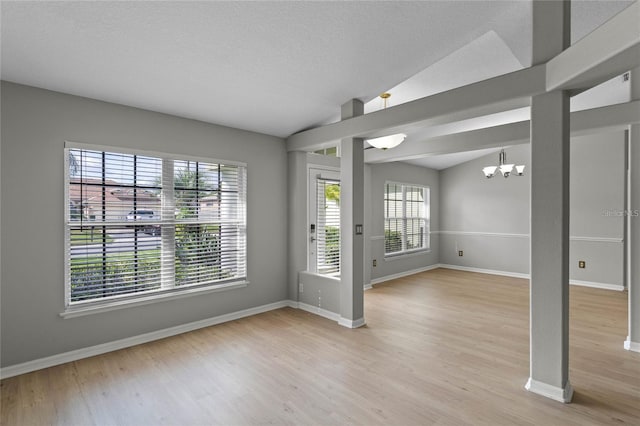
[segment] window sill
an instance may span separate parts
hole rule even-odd
[[[163,293],[108,302],[98,304],[74,306],[69,307],[58,315],[65,319],[79,317],[132,307],[140,306],[154,303],[210,293],[235,289],[245,287],[250,283],[247,281],[237,281],[239,282],[228,283],[210,287],[191,288],[182,290]]]
[[[422,250],[418,250],[414,251],[395,254],[387,255],[384,258],[385,261],[392,261],[404,259],[423,255],[431,253],[431,249],[426,249]]]

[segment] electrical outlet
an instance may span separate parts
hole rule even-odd
[[[463,255],[463,250],[459,250],[458,252],[458,256],[462,257]]]
[[[578,263],[578,267],[582,269],[586,268],[586,262],[582,260],[581,259]]]
[[[373,267],[377,267],[377,259],[373,259]]]
[[[303,288],[303,283],[299,283],[299,293],[303,293],[304,289]]]

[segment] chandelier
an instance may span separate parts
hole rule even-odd
[[[502,174],[504,178],[508,178],[512,173],[515,167],[516,176],[523,176],[525,167],[525,165],[506,164],[506,154],[503,148],[499,154],[499,166],[488,166],[483,168],[482,170],[486,178],[490,178],[494,177],[498,169]]]
[[[371,139],[367,139],[366,142],[372,146],[379,149],[386,150],[397,146],[405,140],[406,134],[400,133]],[[387,101],[391,94],[386,92],[382,94],[379,97],[383,100],[384,104],[383,110],[387,108]]]

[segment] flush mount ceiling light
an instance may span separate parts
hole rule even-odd
[[[494,177],[498,169],[502,174],[504,178],[508,178],[512,173],[515,167],[516,176],[523,176],[524,172],[525,165],[506,164],[506,154],[503,148],[499,154],[499,166],[488,166],[483,168],[482,170],[486,178],[490,178]]]
[[[405,140],[407,134],[399,133],[400,134],[395,134],[366,140],[367,143],[374,147],[379,149],[386,150],[397,146]],[[383,109],[387,107],[387,101],[391,94],[386,92],[380,95],[380,97],[384,103]]]
[[[366,140],[369,144],[376,148],[384,150],[395,147],[396,146],[403,142],[406,137],[406,134],[394,134],[392,135]]]

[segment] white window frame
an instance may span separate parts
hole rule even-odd
[[[341,154],[341,146],[339,143],[338,145],[330,146],[325,148],[321,148],[312,152],[313,154],[326,156],[335,157],[341,157],[340,152]],[[335,151],[331,153],[330,152],[331,150]]]
[[[65,310],[59,314],[64,318],[70,318],[134,306],[156,303],[162,301],[187,297],[198,294],[215,292],[245,287],[249,284],[247,277],[247,237],[246,233],[247,223],[247,163],[215,159],[180,155],[115,147],[65,141],[64,157],[65,167],[64,185],[65,191],[65,221],[64,225],[65,233]],[[113,153],[153,157],[162,159],[163,198],[161,203],[171,203],[173,195],[173,161],[191,161],[203,163],[223,164],[242,168],[242,187],[240,194],[240,225],[243,251],[237,255],[242,257],[244,268],[244,274],[227,280],[176,286],[174,273],[165,274],[165,267],[161,267],[162,273],[161,289],[151,291],[113,296],[85,301],[71,302],[71,252],[70,231],[74,224],[70,221],[69,184],[70,179],[69,154],[70,149],[80,149]],[[169,216],[163,208],[162,221],[163,229],[168,227],[174,231],[166,233],[171,241],[165,242],[167,238],[163,232],[162,244],[169,244],[169,252],[175,244],[175,227],[182,223]],[[169,175],[169,171],[171,176],[168,186],[165,182]],[[169,201],[164,197],[170,194]]]
[[[430,187],[425,185],[398,182],[394,181],[386,181],[384,186],[383,195],[383,225],[384,255],[385,259],[390,260],[403,256],[412,255],[428,252],[430,252]],[[387,212],[384,207],[384,203],[387,198],[387,189],[388,185],[396,185],[401,187],[402,193],[402,216],[399,218],[391,218],[387,217]],[[424,217],[407,217],[407,204],[406,193],[407,187],[421,188],[423,191]],[[424,220],[425,224],[422,237],[425,245],[422,247],[407,249],[407,221],[411,219],[413,220],[417,219]],[[387,253],[386,249],[387,243],[387,220],[402,220],[402,226],[401,243],[402,247],[401,250]]]
[[[340,182],[340,173],[339,169],[328,167],[308,167],[308,220],[307,225],[308,241],[308,258],[307,271],[329,277],[340,277],[340,263],[338,266],[338,272],[324,273],[319,270],[318,263],[318,248],[319,232],[320,228],[318,222],[317,211],[317,201],[318,197],[317,190],[317,184],[319,179]],[[312,225],[316,226],[314,232],[311,232]],[[339,263],[341,258],[339,253],[338,258]]]

